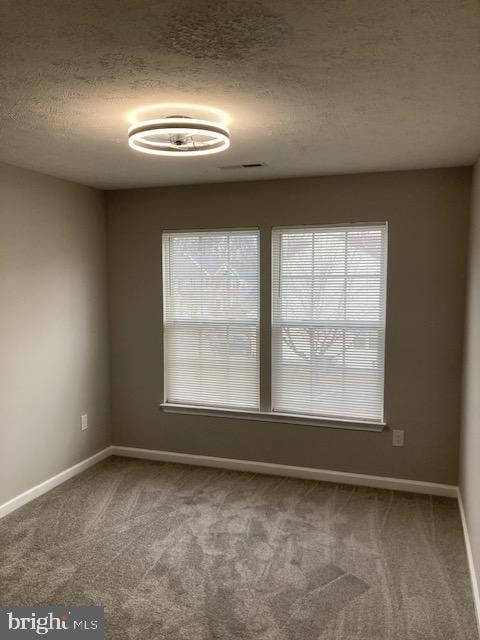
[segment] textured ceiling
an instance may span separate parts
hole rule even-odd
[[[416,168],[471,164],[480,153],[480,2],[476,0],[0,0],[0,160],[99,187],[112,188]],[[140,155],[126,146],[127,114],[133,109],[162,101],[213,105],[231,115],[232,146],[226,153],[200,158],[160,158]],[[220,170],[218,166],[263,160],[269,167],[244,170]]]

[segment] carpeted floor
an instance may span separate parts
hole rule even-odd
[[[104,604],[108,639],[181,640],[467,640],[478,639],[457,502],[449,499],[147,461],[110,458],[0,520],[0,604]]]

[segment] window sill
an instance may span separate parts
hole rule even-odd
[[[244,410],[228,409],[190,405],[163,403],[160,406],[161,410],[167,413],[171,413],[240,419],[268,422],[295,424],[306,426],[312,426],[326,428],[345,429],[359,431],[382,432],[387,424],[383,422],[375,422],[321,418],[306,416],[298,414],[292,414],[276,412],[265,412]]]

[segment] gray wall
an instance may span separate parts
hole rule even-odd
[[[467,296],[467,308],[463,389],[463,411],[460,465],[460,486],[477,574],[480,578],[480,160],[476,165],[473,178],[470,235],[470,245]]]
[[[0,163],[0,504],[89,456],[110,444],[107,299],[106,282],[106,231],[103,195],[95,190]],[[89,414],[89,429],[80,431],[80,415],[85,412]]]
[[[460,407],[460,385],[464,316],[464,283],[466,267],[466,247],[471,170],[453,169],[358,175],[111,192],[107,194],[112,335],[112,388],[114,444],[271,462],[457,484]],[[268,292],[269,266],[269,231],[272,225],[312,224],[385,220],[389,221],[389,251],[386,368],[386,410],[389,427],[406,429],[406,448],[392,448],[390,431],[382,434],[220,418],[165,414],[158,409],[162,394],[161,230],[258,226],[262,229],[262,286]],[[263,328],[263,356],[268,352],[269,299],[266,294],[262,296]]]

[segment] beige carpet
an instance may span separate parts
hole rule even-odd
[[[184,640],[477,640],[474,612],[457,503],[449,499],[178,465],[110,458],[25,506],[0,521],[0,604],[105,604],[107,639]]]

